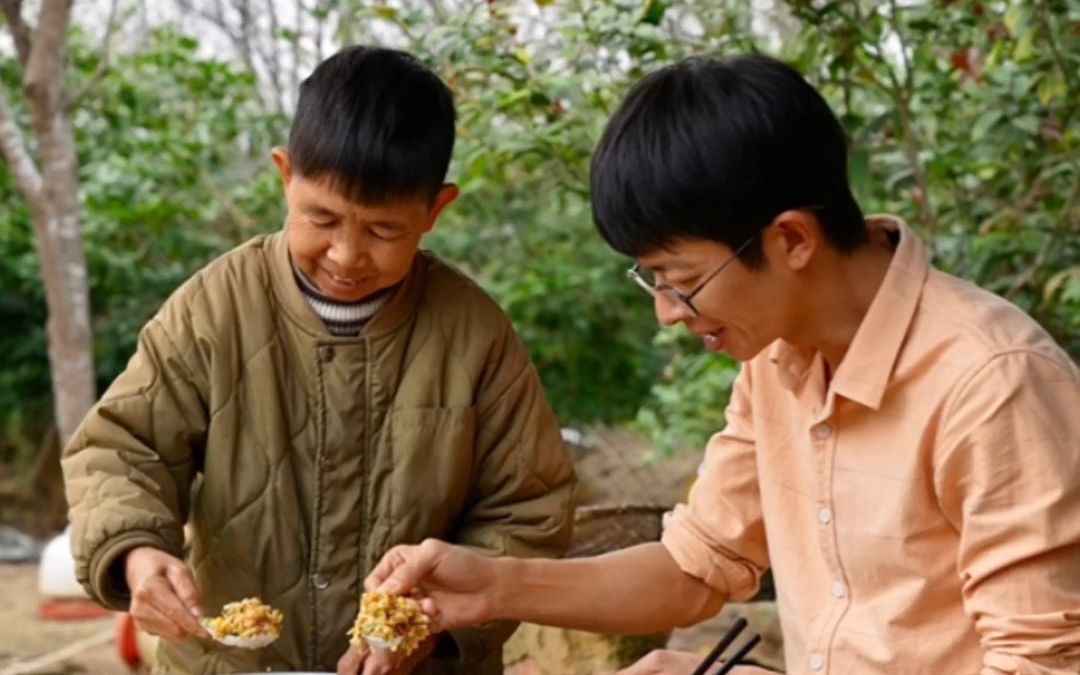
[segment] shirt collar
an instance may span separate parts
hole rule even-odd
[[[832,379],[831,388],[835,393],[873,409],[878,409],[914,316],[929,269],[921,241],[899,217],[880,215],[867,218],[868,227],[884,229],[899,235],[899,241],[885,276],[841,363]],[[780,385],[792,391],[804,380],[816,353],[779,340],[769,349],[768,358],[776,366]]]

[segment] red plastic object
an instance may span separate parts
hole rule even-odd
[[[134,670],[140,665],[141,661],[136,642],[136,627],[134,619],[127,613],[117,614],[116,625],[116,634],[115,643],[121,660]]]
[[[96,619],[108,616],[110,611],[86,599],[51,599],[42,601],[38,607],[38,614],[42,619],[63,621]]]

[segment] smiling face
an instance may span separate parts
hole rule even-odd
[[[293,173],[287,151],[275,149],[273,156],[283,179],[288,212],[286,227],[289,251],[293,262],[327,297],[339,302],[356,302],[401,282],[409,272],[422,236],[433,228],[440,213],[457,197],[457,187],[445,185],[431,201],[421,197],[388,201],[377,205],[358,204],[342,196],[329,179],[314,180]]]
[[[761,233],[763,262],[752,268],[739,259],[734,260],[709,279],[719,264],[730,259],[734,251],[723,243],[702,239],[679,239],[662,249],[652,251],[638,259],[639,264],[652,272],[658,282],[687,294],[705,282],[692,300],[697,314],[684,304],[663,293],[654,296],[654,309],[661,324],[671,326],[682,323],[694,334],[702,338],[705,348],[713,352],[723,352],[740,362],[751,360],[776,339],[798,339],[812,312],[806,298],[813,281],[807,270],[821,239],[820,231],[804,212],[785,212]]]

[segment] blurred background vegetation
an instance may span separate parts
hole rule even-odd
[[[1080,6],[1072,0],[967,1],[656,0],[287,0],[157,0],[150,2],[75,2],[69,31],[67,73],[72,88],[91,83],[70,111],[78,162],[79,195],[88,271],[96,384],[100,393],[127,362],[139,329],[174,288],[207,261],[255,234],[279,229],[284,209],[268,150],[285,142],[296,82],[341,43],[372,42],[409,49],[437,69],[455,91],[460,121],[452,173],[464,195],[425,243],[475,276],[509,312],[543,377],[550,398],[565,425],[628,425],[652,436],[658,459],[680,448],[696,448],[723,423],[723,409],[737,366],[709,354],[680,331],[658,331],[649,300],[624,277],[628,262],[607,250],[589,221],[587,166],[595,141],[629,85],[643,74],[691,54],[725,55],[757,49],[794,63],[829,99],[852,139],[851,178],[865,211],[899,213],[923,235],[937,265],[1015,301],[1045,326],[1076,359],[1080,355]],[[55,463],[56,439],[45,328],[48,314],[31,214],[5,163],[0,167],[0,488],[37,486]],[[11,49],[0,51],[0,81],[16,118],[30,128],[20,89],[20,63]]]

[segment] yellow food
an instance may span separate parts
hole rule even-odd
[[[210,619],[207,624],[208,628],[218,639],[229,636],[244,638],[252,638],[270,635],[276,636],[280,634],[283,617],[282,612],[263,603],[256,597],[225,604],[221,616]]]
[[[349,632],[350,644],[357,646],[363,645],[365,637],[374,638],[390,644],[390,650],[396,652],[400,651],[406,656],[412,653],[430,634],[429,618],[423,612],[415,599],[382,592],[371,592],[362,594],[359,612],[353,627]],[[395,643],[400,638],[400,644]]]

